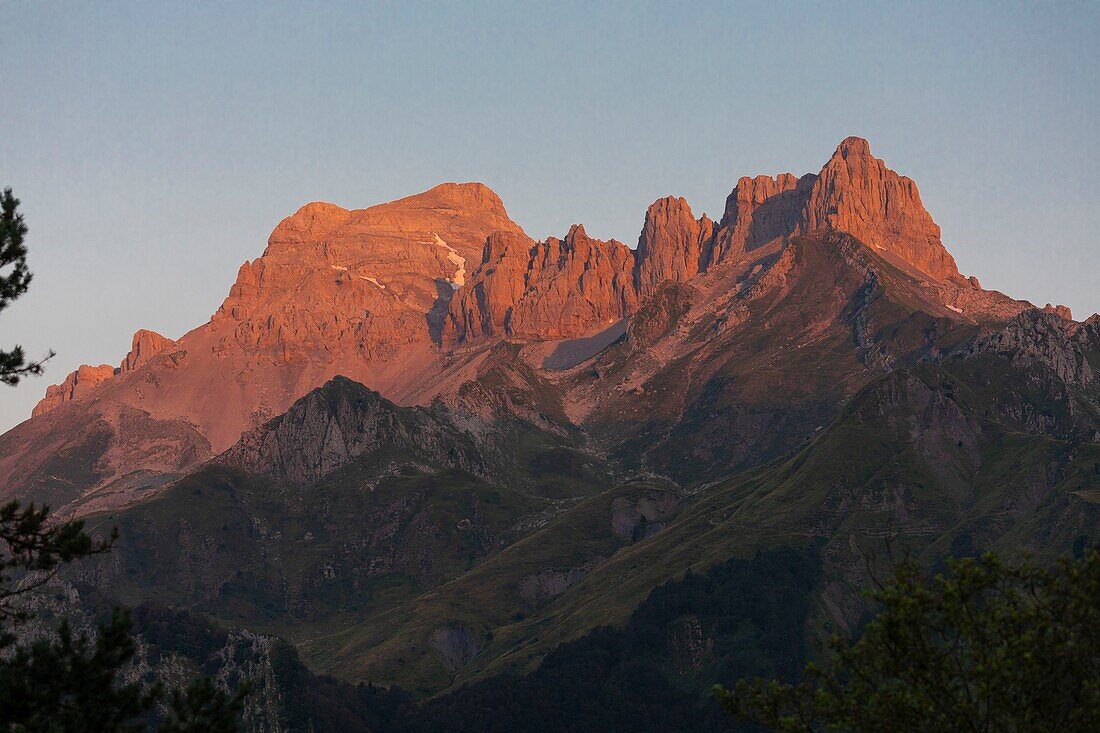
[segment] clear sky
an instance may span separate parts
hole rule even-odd
[[[1096,221],[1100,203],[1100,3],[758,3],[320,3],[255,3],[0,2],[0,186],[12,186],[23,201],[35,280],[29,294],[0,315],[0,348],[21,342],[33,356],[55,348],[46,376],[0,393],[0,430],[23,420],[46,387],[82,363],[119,363],[139,326],[176,338],[212,315],[244,261],[260,255],[273,225],[306,201],[328,200],[353,209],[411,194],[446,180],[480,180],[500,193],[513,218],[539,239],[582,221],[591,235],[635,244],[647,204],[668,193],[685,196],[697,212],[717,215],[739,175],[816,172],[845,135],[863,135],[892,168],[914,178],[962,271],[1017,297],[1070,304],[1079,319],[1100,309],[1100,261]]]

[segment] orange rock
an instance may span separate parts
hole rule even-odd
[[[783,263],[793,259],[789,242],[800,233],[817,231],[826,245],[839,229],[849,233],[844,250],[870,248],[909,276],[940,282],[904,285],[939,294],[943,313],[963,319],[1011,316],[1024,306],[962,279],[912,181],[889,170],[858,137],[843,141],[819,175],[741,178],[727,200],[721,223],[695,217],[684,198],[665,197],[649,207],[635,253],[617,240],[598,241],[575,225],[563,239],[531,240],[508,216],[498,196],[480,183],[444,184],[417,195],[355,211],[327,203],[309,203],[276,225],[261,256],[242,265],[228,295],[209,321],[174,341],[140,330],[120,367],[83,367],[49,391],[34,411],[36,418],[0,439],[0,484],[10,492],[47,484],[61,499],[145,471],[179,471],[224,450],[248,430],[285,411],[296,399],[341,374],[405,404],[423,403],[474,378],[482,350],[454,351],[454,347],[482,339],[561,340],[593,335],[638,312],[640,300],[648,308],[627,330],[632,344],[647,348],[676,337],[681,316],[702,308],[718,323],[740,323],[747,315],[727,310],[743,291],[785,291]],[[71,480],[52,471],[49,458],[65,445],[77,457]],[[815,266],[849,268],[840,251],[822,245]],[[96,479],[79,472],[94,463]],[[654,363],[676,357],[670,350]],[[110,500],[125,501],[124,490]]]
[[[72,507],[108,483],[113,490],[99,499],[104,507],[125,503],[143,491],[143,475],[179,472],[222,452],[244,432],[285,411],[298,398],[340,374],[390,394],[432,384],[439,353],[436,343],[449,300],[481,257],[486,238],[495,231],[523,236],[521,228],[509,219],[499,198],[484,185],[451,183],[393,202],[355,211],[324,203],[308,204],[276,226],[262,256],[242,266],[226,300],[210,320],[174,342],[140,331],[121,367],[83,368],[49,391],[32,418],[0,438],[0,492]]]
[[[727,199],[725,211],[720,224],[722,230],[717,238],[713,258],[715,263],[783,241],[797,231],[801,222],[802,212],[816,178],[812,173],[799,178],[789,173],[783,173],[773,178],[768,176],[742,177]]]
[[[922,204],[916,185],[912,180],[887,168],[882,160],[872,157],[867,140],[850,136],[841,143],[818,177],[803,211],[800,231],[807,232],[823,227],[847,231],[869,247],[889,253],[934,279],[962,283],[962,278],[953,259],[940,242],[940,230]]]
[[[456,293],[450,304],[443,331],[444,343],[455,343],[484,336],[507,336],[512,310],[523,296],[528,286],[527,272],[531,270],[536,251],[541,245],[522,234],[495,232],[487,238],[481,264],[473,273],[467,285]]]
[[[119,372],[124,373],[131,372],[147,362],[166,349],[175,345],[175,342],[153,331],[145,329],[140,329],[132,336],[132,348],[120,365]]]
[[[473,273],[467,286],[460,291],[451,303],[444,327],[443,340],[449,344],[493,335],[549,340],[582,336],[623,318],[636,310],[637,302],[633,281],[634,254],[622,243],[612,240],[606,242],[589,238],[581,225],[574,225],[563,240],[552,238],[538,244],[524,237],[494,235],[486,245],[482,264]]]
[[[1073,319],[1071,309],[1067,306],[1059,304],[1060,305],[1054,305],[1047,303],[1043,309],[1045,312],[1052,313],[1065,320],[1072,321]]]
[[[686,199],[669,196],[653,203],[646,212],[645,222],[639,239],[635,257],[634,280],[639,297],[644,298],[666,281],[683,282],[693,277],[705,266],[715,229],[714,223],[705,215],[696,221]]]
[[[113,377],[117,370],[110,365],[105,364],[97,366],[82,365],[75,371],[69,374],[61,384],[48,386],[45,397],[35,407],[32,412],[32,416],[38,416],[46,413],[65,402],[73,400],[88,392],[97,385]]]

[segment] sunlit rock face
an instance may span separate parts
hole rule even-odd
[[[55,506],[112,484],[118,502],[133,496],[129,477],[182,470],[231,446],[244,431],[284,412],[298,398],[339,374],[389,392],[437,362],[439,334],[449,301],[481,257],[486,238],[494,232],[522,235],[496,194],[482,184],[443,184],[421,194],[356,211],[321,202],[306,205],[276,226],[261,257],[243,264],[225,301],[209,321],[174,341],[149,331],[139,331],[120,367],[83,367],[49,391],[32,419],[0,438],[0,471],[11,491],[47,492]],[[54,465],[60,454],[70,455],[63,470]]]
[[[692,278],[707,266],[716,226],[705,214],[698,219],[694,218],[691,208],[685,199],[669,196],[653,203],[648,209],[636,251],[635,282],[639,296],[645,298],[666,281],[682,282]]]
[[[175,346],[175,342],[153,331],[145,329],[140,329],[133,335],[131,349],[121,363],[118,372],[125,373],[133,371],[151,360],[162,352]]]
[[[72,400],[88,392],[101,383],[113,377],[116,371],[114,367],[106,364],[98,366],[81,365],[78,369],[66,376],[65,380],[58,384],[49,386],[43,399],[39,401],[32,411],[32,416],[36,417],[44,414],[64,403]]]
[[[819,173],[798,177],[790,173],[741,177],[728,198],[722,218],[715,227],[706,216],[695,222],[685,201],[668,197],[651,205],[637,250],[637,286],[643,297],[667,280],[682,282],[722,262],[765,258],[794,236],[825,228],[843,231],[925,277],[958,285],[966,285],[952,258],[940,241],[940,230],[922,204],[915,182],[898,174],[872,155],[867,141],[854,136],[844,140]]]
[[[637,303],[632,272],[635,257],[630,249],[615,240],[605,242],[588,237],[582,225],[573,225],[564,239],[550,238],[543,242],[534,242],[526,238],[503,234],[491,236],[486,245],[482,264],[472,275],[469,283],[452,302],[444,329],[444,342],[455,343],[494,335],[530,339],[554,339],[578,337],[615,323],[633,312]]]
[[[940,230],[924,207],[914,181],[887,168],[884,162],[872,156],[867,141],[857,137],[849,137],[841,143],[816,180],[804,210],[800,230],[806,232],[823,227],[846,231],[870,247],[890,253],[926,275],[939,280],[961,280],[956,264],[940,241]]]
[[[834,251],[819,236],[821,288],[836,262],[846,274],[860,258],[844,252],[861,247],[907,274],[908,302],[924,303],[935,316],[972,324],[1010,319],[1027,306],[961,277],[912,181],[886,167],[860,138],[847,138],[817,174],[741,177],[728,197],[720,221],[694,213],[685,199],[668,195],[648,207],[635,251],[615,240],[596,240],[575,224],[564,237],[535,241],[510,219],[499,197],[482,183],[443,184],[420,194],[354,211],[322,202],[307,204],[277,224],[262,255],[242,265],[227,297],[208,322],[174,340],[148,330],[138,330],[120,366],[84,366],[50,389],[30,420],[0,438],[0,480],[8,492],[48,495],[55,504],[94,495],[100,507],[131,500],[157,476],[173,475],[229,448],[243,433],[285,412],[296,399],[341,374],[401,404],[427,404],[483,377],[485,348],[506,339],[533,345],[522,358],[538,369],[573,368],[625,337],[646,369],[663,367],[723,332],[747,321],[738,299],[782,293],[802,326],[812,321],[808,305],[792,306],[788,290],[792,243],[809,234],[847,233],[850,243]],[[612,391],[606,385],[581,388],[566,384],[562,405],[580,422]]]

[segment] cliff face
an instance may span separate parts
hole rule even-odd
[[[108,365],[92,366],[83,364],[75,371],[69,374],[61,384],[48,386],[45,397],[33,408],[32,416],[42,415],[64,403],[73,400],[90,391],[95,387],[118,375],[133,371],[153,359],[157,355],[175,345],[175,342],[147,329],[140,329],[133,335],[131,349],[117,369]]]
[[[111,378],[115,375],[115,368],[106,364],[98,366],[82,365],[75,371],[69,374],[62,383],[49,386],[43,399],[33,408],[32,417],[43,415],[56,407],[91,391],[94,387]]]
[[[1017,368],[1039,363],[1049,369],[1065,384],[1081,388],[1093,383],[1095,375],[1088,356],[1100,352],[1100,319],[1093,318],[1084,323],[1077,323],[1054,311],[1032,309],[1021,313],[1010,321],[1004,329],[979,337],[968,349],[967,354],[993,353],[1010,359]]]
[[[509,219],[498,196],[481,184],[443,184],[421,194],[356,211],[318,202],[305,206],[275,227],[262,256],[243,265],[225,301],[209,321],[173,342],[149,331],[139,331],[120,367],[83,367],[49,392],[32,419],[0,438],[0,477],[7,493],[50,497],[55,507],[111,484],[115,503],[136,497],[136,477],[190,466],[228,448],[246,431],[285,411],[298,398],[339,374],[390,392],[432,366],[438,357],[435,344],[449,300],[481,259],[484,242],[493,232],[522,237],[522,229]],[[77,451],[58,468],[58,449]],[[167,456],[176,446],[180,455]]]
[[[286,413],[247,433],[220,459],[259,475],[304,484],[315,482],[357,458],[375,452],[480,473],[484,472],[482,457],[466,438],[432,413],[421,408],[402,408],[359,384],[339,376],[300,399]]]
[[[685,282],[725,262],[763,260],[779,251],[792,237],[821,229],[844,231],[922,277],[957,288],[980,289],[975,281],[964,280],[941,242],[939,229],[923,206],[913,181],[892,171],[871,154],[866,140],[851,137],[842,142],[819,174],[742,177],[728,198],[722,219],[717,225],[704,215],[696,220],[686,200],[670,196],[656,201],[648,208],[636,251],[630,252],[616,242],[595,242],[575,227],[563,242],[552,238],[540,244],[512,232],[491,236],[469,284],[451,303],[444,329],[444,339],[449,345],[491,336],[537,339],[576,338],[635,312],[638,304],[668,282]],[[631,283],[620,277],[623,266],[633,269]]]
[[[550,238],[540,244],[507,235],[489,237],[481,266],[473,273],[467,286],[452,301],[444,328],[444,342],[470,341],[484,336],[497,335],[528,339],[557,339],[578,337],[607,326],[629,315],[636,309],[637,299],[633,282],[633,253],[623,244],[614,240],[606,242],[589,238],[581,225],[573,225],[564,239]]]
[[[532,240],[509,218],[499,197],[481,183],[443,184],[421,194],[355,211],[327,203],[310,203],[277,224],[261,257],[243,264],[229,293],[210,321],[174,341],[147,330],[138,331],[120,368],[84,366],[48,391],[29,422],[0,437],[0,479],[11,492],[50,485],[50,497],[75,497],[113,485],[117,502],[129,500],[137,477],[182,469],[231,447],[245,432],[286,411],[296,399],[341,374],[404,404],[424,404],[480,378],[481,345],[507,339],[550,344],[525,356],[534,367],[560,371],[587,360],[625,336],[647,364],[665,365],[699,346],[684,339],[685,313],[706,314],[693,328],[710,328],[709,339],[746,317],[730,304],[747,289],[782,289],[792,241],[807,234],[843,233],[907,274],[904,302],[958,323],[1004,322],[1029,306],[961,278],[913,184],[872,156],[865,140],[847,138],[818,174],[743,177],[729,196],[720,222],[694,214],[685,199],[667,196],[649,206],[635,251],[617,241],[594,240],[577,224],[561,239]],[[561,401],[574,416],[589,413],[598,399],[585,397],[582,390]],[[49,466],[60,445],[81,455],[61,475]],[[817,262],[825,289],[840,249]],[[817,317],[802,309],[784,329],[798,329]],[[866,323],[860,323],[860,349],[873,340]],[[781,344],[794,338],[793,332],[779,335]],[[777,320],[754,325],[769,330]],[[872,283],[862,297],[874,298]]]
[[[356,357],[375,362],[405,346],[430,344],[433,325],[427,315],[447,304],[454,290],[465,284],[468,273],[481,258],[486,237],[494,232],[522,237],[522,230],[508,218],[498,197],[482,184],[445,184],[421,195],[355,212],[324,203],[309,204],[276,226],[263,257],[242,266],[236,282],[212,322],[221,332],[216,348],[220,352],[264,352],[272,359],[288,363],[337,357],[338,352],[355,352]]]
[[[822,227],[846,231],[870,247],[890,253],[926,275],[938,280],[962,280],[955,263],[940,241],[940,230],[923,206],[915,182],[887,168],[884,162],[872,156],[866,139],[851,137],[843,141],[817,178],[804,209],[799,229],[806,232]]]
[[[153,331],[145,329],[139,329],[133,336],[131,349],[120,365],[118,372],[123,373],[133,371],[151,360],[162,352],[174,346],[175,342]]]
[[[798,178],[788,172],[774,177],[766,176],[742,177],[727,200],[712,261],[716,263],[780,243],[791,236],[799,228],[802,212],[816,178],[812,173]]]
[[[822,229],[844,231],[924,278],[953,287],[981,291],[976,279],[966,280],[960,275],[954,261],[940,241],[940,230],[924,207],[914,182],[886,167],[885,163],[872,155],[867,141],[853,136],[844,140],[818,174],[742,177],[728,197],[723,215],[716,226],[705,216],[695,221],[685,200],[669,197],[655,202],[648,211],[636,254],[635,281],[640,298],[646,297],[666,281],[682,282],[725,262],[763,260],[782,248],[792,237]]]
[[[707,266],[716,226],[705,214],[697,220],[685,199],[670,196],[657,201],[649,207],[635,253],[634,278],[639,298],[645,298],[666,281],[682,282],[692,278]]]

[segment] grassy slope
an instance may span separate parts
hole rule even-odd
[[[954,548],[1029,549],[1044,554],[1067,551],[1080,536],[1096,536],[1100,494],[1100,446],[1075,439],[1036,435],[998,414],[982,379],[973,390],[948,368],[926,365],[911,371],[897,371],[862,391],[835,423],[792,457],[700,489],[661,533],[636,543],[615,542],[607,530],[611,500],[623,492],[654,491],[656,487],[626,486],[590,499],[458,579],[304,650],[313,664],[344,677],[402,684],[421,694],[508,670],[529,670],[547,651],[603,623],[622,623],[653,588],[691,568],[699,570],[773,546],[820,547],[825,561],[825,574],[813,623],[814,635],[850,628],[864,612],[857,595],[871,572],[882,572],[888,551],[917,553],[931,563]],[[519,580],[537,569],[575,567],[595,557],[611,555],[585,578],[545,605],[534,607],[518,595]],[[442,665],[430,642],[433,629],[464,626],[484,643],[476,657],[456,674]],[[998,394],[1034,389],[1026,375],[1004,368]]]
[[[214,568],[223,580],[205,578],[204,610],[231,621],[265,619],[266,627],[298,642],[312,667],[351,679],[400,684],[421,696],[507,670],[529,670],[546,652],[600,624],[624,622],[652,589],[692,568],[699,570],[772,546],[811,547],[823,554],[824,570],[812,635],[853,626],[864,611],[856,593],[883,564],[887,545],[934,559],[956,548],[1033,548],[1047,552],[1068,549],[1083,536],[1097,536],[1098,449],[1071,429],[1035,431],[1024,418],[1038,416],[1066,426],[1096,419],[1071,406],[1068,392],[1036,372],[1018,369],[994,358],[900,369],[857,392],[873,375],[854,354],[851,313],[832,313],[838,321],[808,348],[776,338],[776,319],[806,320],[809,306],[783,299],[759,303],[761,323],[720,344],[705,372],[718,389],[712,402],[702,389],[662,460],[687,466],[703,438],[710,452],[726,450],[738,424],[714,422],[741,399],[769,406],[769,392],[784,386],[806,396],[796,424],[763,427],[785,431],[777,445],[798,446],[788,457],[684,491],[641,481],[610,488],[607,464],[577,448],[577,437],[569,428],[557,440],[531,424],[561,426],[566,422],[553,388],[516,360],[516,349],[506,346],[462,396],[473,404],[498,404],[523,417],[503,432],[498,448],[515,457],[515,479],[494,486],[471,477],[431,471],[385,479],[366,497],[360,487],[377,479],[378,466],[364,463],[310,489],[254,484],[250,478],[209,474],[197,484],[183,482],[160,500],[128,514],[132,533],[151,521],[159,534],[133,550],[187,554],[174,567],[158,556],[126,587],[134,594],[157,592],[194,604],[196,577]],[[342,546],[375,531],[378,509],[410,495],[420,496],[431,528],[425,554],[436,573],[393,572],[348,586],[316,581],[334,554],[349,555],[339,581],[365,559]],[[967,338],[969,331],[923,313],[920,293],[905,285],[879,283],[862,312],[866,328],[894,346],[898,359]],[[591,572],[550,600],[525,597],[519,590],[532,575],[581,569]],[[637,540],[612,530],[624,504],[666,525],[654,536]],[[443,659],[439,632],[456,632],[477,648],[471,660],[457,668]],[[814,432],[818,417],[809,406],[832,382],[837,388],[822,415],[835,416],[839,399],[846,405],[828,428]],[[472,546],[457,525],[470,518],[475,504],[482,507],[480,532],[492,541]],[[737,352],[769,356],[744,367],[722,351],[736,346]],[[668,403],[667,391],[647,384],[646,394]],[[256,540],[257,520],[269,523],[266,542]],[[397,536],[423,524],[397,522]],[[689,366],[676,362],[658,380]],[[229,539],[218,536],[224,524],[237,533]],[[654,447],[646,439],[626,450]],[[711,477],[688,468],[679,474]],[[202,531],[181,527],[198,520]],[[245,575],[224,580],[226,570]]]

